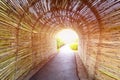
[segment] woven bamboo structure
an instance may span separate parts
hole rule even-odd
[[[78,55],[81,59],[88,73],[88,76],[90,80],[120,80],[120,0],[0,0],[0,80],[16,80],[24,76],[29,74],[29,72],[37,66],[44,63],[56,53],[56,49],[55,34],[61,30],[69,28],[72,29],[77,32],[77,33],[79,37],[79,51]],[[78,69],[79,71],[79,67],[78,65]]]

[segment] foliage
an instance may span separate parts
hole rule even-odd
[[[78,43],[71,43],[70,46],[71,49],[74,50],[78,50]]]
[[[58,38],[57,39],[57,49],[61,48],[64,44],[65,45],[64,41],[62,39]]]

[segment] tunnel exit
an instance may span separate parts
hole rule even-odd
[[[66,29],[59,31],[56,35],[57,49],[57,50],[64,51],[72,51],[70,50],[77,51],[78,49],[78,36],[76,32],[74,30],[70,29]]]

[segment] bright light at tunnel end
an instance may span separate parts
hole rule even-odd
[[[58,35],[57,33],[55,37],[58,38],[62,39],[64,42],[64,43],[68,44],[73,42],[78,39],[78,36],[75,31],[74,31],[70,29],[65,29],[63,30],[59,32],[58,31]]]

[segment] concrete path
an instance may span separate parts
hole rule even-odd
[[[66,45],[67,46],[63,46],[60,50],[60,53],[50,61],[40,70],[29,80],[79,80],[77,75],[76,68],[75,56],[71,49]]]

